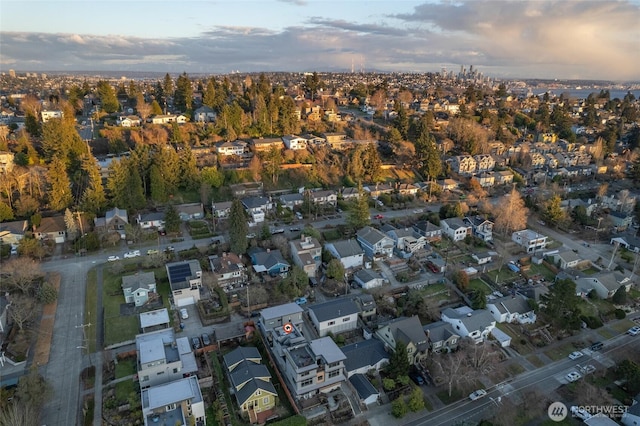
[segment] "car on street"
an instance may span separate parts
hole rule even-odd
[[[201,338],[204,346],[208,346],[211,345],[211,341],[209,337],[206,333],[205,333],[201,335]]]
[[[638,336],[636,335],[640,334],[640,326],[635,326],[631,328],[627,331],[627,335],[628,334],[632,336]]]
[[[598,351],[602,349],[604,345],[602,342],[596,342],[592,344],[590,348],[593,351]]]
[[[186,308],[182,308],[181,310],[180,308],[180,314],[182,319],[188,319],[189,317],[188,312]]]
[[[573,417],[579,418],[580,419],[584,421],[592,417],[592,415],[583,407],[572,406],[570,410]]]
[[[300,231],[300,228],[298,227],[292,227],[288,230],[291,232],[296,232]]]
[[[572,360],[576,360],[582,357],[583,355],[583,353],[579,351],[575,351],[568,355],[568,357]]]
[[[374,216],[374,219],[383,219],[384,217],[384,215],[380,214],[378,214]]]
[[[109,256],[107,259],[108,262],[114,262],[120,260],[120,257],[115,255],[111,255],[113,256]]]
[[[126,252],[123,257],[126,258],[133,258],[141,256],[141,254],[140,250],[135,250],[127,252]]]
[[[254,233],[249,233],[248,235],[247,233],[247,238],[250,239],[256,238],[256,234]]]
[[[472,401],[474,401],[481,398],[486,396],[487,394],[487,392],[483,389],[479,389],[470,394],[469,397]]]
[[[415,383],[420,386],[425,384],[425,382],[422,376],[421,376],[417,373],[413,373],[409,375],[411,379]]]
[[[175,250],[176,249],[172,246],[168,246],[165,250],[167,252],[174,252]]]
[[[582,377],[578,372],[573,371],[569,373],[564,377],[566,378],[568,382],[574,382],[578,380]]]
[[[147,251],[147,255],[154,255],[159,253],[159,250],[155,249],[150,249],[148,250]]]
[[[201,348],[201,342],[199,337],[193,337],[192,340],[192,346],[194,350]]]
[[[597,368],[593,365],[590,364],[583,367],[581,367],[582,373],[586,375],[587,374],[593,373],[596,369]]]
[[[300,297],[295,300],[295,303],[299,305],[303,305],[307,303],[307,301],[306,297]]]

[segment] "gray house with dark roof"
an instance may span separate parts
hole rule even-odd
[[[252,362],[256,364],[260,364],[262,360],[260,353],[256,347],[250,346],[244,347],[240,346],[227,354],[223,357],[224,363],[228,371],[233,371],[241,362],[246,361]]]
[[[425,325],[423,329],[428,339],[431,352],[449,352],[456,349],[459,343],[460,337],[453,329],[452,325],[443,321],[438,321]]]
[[[525,297],[518,294],[512,296],[508,296],[488,301],[486,307],[498,323],[504,323],[533,324],[536,320],[536,315]]]
[[[410,317],[401,317],[393,320],[382,326],[376,331],[376,335],[390,350],[395,351],[397,342],[401,342],[405,344],[407,348],[407,353],[410,364],[416,364],[426,359],[429,347],[426,335],[417,315]]]
[[[156,293],[156,284],[154,272],[143,272],[141,273],[137,273],[133,275],[123,276],[121,287],[122,287],[126,303],[134,303],[137,307],[143,305],[148,302],[150,293]]]
[[[377,256],[390,257],[392,256],[395,245],[394,240],[377,229],[367,226],[357,232],[357,239],[365,253],[368,257],[373,258]]]
[[[345,364],[345,368],[348,378],[355,374],[365,374],[374,368],[377,372],[389,362],[389,355],[385,349],[384,343],[377,339],[371,339],[343,346],[341,349],[346,357]]]
[[[370,405],[376,403],[380,395],[378,390],[374,387],[365,375],[361,374],[355,374],[348,379],[356,391],[362,403],[366,405]]]
[[[386,280],[377,272],[371,269],[361,269],[353,275],[354,280],[361,288],[366,289],[370,289],[382,286]]]
[[[358,314],[360,310],[357,304],[351,299],[338,298],[321,304],[311,305],[308,309],[309,316],[314,326],[320,337],[325,336],[330,333],[335,335],[347,331],[355,330],[357,327]]]
[[[343,240],[325,244],[325,249],[331,253],[336,258],[340,261],[345,269],[358,268],[363,266],[364,251],[360,245],[354,240]]]
[[[454,331],[462,337],[468,337],[476,343],[482,343],[496,325],[496,320],[487,309],[474,310],[466,306],[458,308],[448,308],[441,312],[441,317],[442,321],[447,322],[452,325]]]

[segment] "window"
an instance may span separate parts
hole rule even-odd
[[[178,368],[174,368],[173,371],[174,375],[175,374],[178,372]]]
[[[332,378],[340,375],[341,371],[339,370],[336,370],[329,372],[328,375],[329,378]]]
[[[256,392],[256,395],[259,395],[257,396],[261,395],[261,390],[258,389]]]
[[[302,381],[300,386],[303,387],[311,385],[313,383],[313,379],[307,379],[307,380]]]
[[[300,376],[303,377],[307,376],[311,373],[308,371],[307,372],[301,373]]]
[[[145,375],[144,377],[143,375],[143,380],[141,381],[145,382],[143,381],[147,381],[149,380],[149,376]]]
[[[332,326],[335,325],[335,321],[330,321],[328,324],[328,326]]]
[[[347,322],[350,321],[350,317],[345,317],[347,318],[343,318],[343,322]]]
[[[164,371],[159,371],[161,372],[157,372],[157,375],[161,375],[164,374]]]
[[[265,397],[264,399],[263,397],[263,405],[268,405],[269,403],[269,397]]]
[[[340,363],[341,362],[336,362],[328,364],[328,368],[333,368],[337,367]]]

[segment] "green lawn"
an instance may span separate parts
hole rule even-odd
[[[504,264],[501,271],[494,270],[486,273],[499,284],[502,284],[514,281],[518,279],[519,275],[513,272]],[[495,279],[497,275],[497,280]]]
[[[618,333],[624,333],[630,328],[636,325],[635,323],[628,319],[624,319],[626,320],[623,320],[618,323],[611,325],[611,329]]]
[[[529,270],[528,275],[530,276],[534,274],[536,274],[540,275],[544,277],[546,281],[553,281],[555,277],[555,273],[549,269],[543,264],[538,265],[532,263]]]
[[[479,291],[483,291],[487,294],[491,294],[492,290],[488,285],[488,284],[481,279],[477,278],[476,278],[469,280],[469,285],[468,289],[470,290]]]
[[[511,347],[515,350],[522,355],[527,355],[533,351],[533,347],[532,347],[525,338],[525,344],[521,344],[520,341],[523,337],[518,331],[506,324],[502,323],[498,323],[496,326],[502,331],[511,337]]]
[[[131,393],[136,393],[136,383],[133,382],[133,380],[125,380],[121,382],[115,384],[115,392],[116,400],[121,404],[126,403]]]
[[[105,334],[105,346],[125,341],[134,339],[139,330],[139,321],[137,315],[125,316],[120,316],[120,304],[124,303],[124,298],[121,287],[121,276],[112,274],[109,268],[103,268],[103,299]]]
[[[571,352],[575,351],[575,346],[568,342],[553,348],[551,348],[543,352],[548,356],[548,357],[555,361],[559,360],[568,356]]]
[[[424,297],[429,297],[435,294],[440,293],[446,290],[446,285],[444,284],[432,284],[434,285],[429,285],[421,289],[421,292]]]
[[[89,323],[93,325],[85,328],[87,342],[88,352],[92,353],[96,351],[96,334],[97,314],[98,310],[97,305],[97,274],[95,269],[88,271],[85,304],[85,323]]]
[[[611,331],[604,328],[599,328],[601,329],[598,329],[597,333],[603,337],[603,339],[609,339],[615,336],[616,334]]]
[[[119,363],[115,367],[115,377],[116,379],[124,377],[135,374],[137,370],[136,369],[136,363],[135,359],[131,358],[127,358],[117,362]]]
[[[530,363],[539,368],[540,366],[541,368],[544,364],[542,360],[536,355],[531,355],[526,358]]]

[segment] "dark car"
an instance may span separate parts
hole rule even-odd
[[[201,338],[204,346],[208,346],[211,345],[211,341],[208,335],[205,333],[206,334],[202,334]]]
[[[201,343],[199,338],[198,337],[194,337],[193,339],[192,337],[192,345],[194,350],[197,349],[201,348]]]
[[[590,348],[593,351],[598,351],[602,349],[604,345],[603,344],[602,342],[596,342],[592,344]]]
[[[424,385],[425,383],[425,382],[422,376],[417,373],[411,373],[410,376],[411,380],[412,380],[418,385]]]

